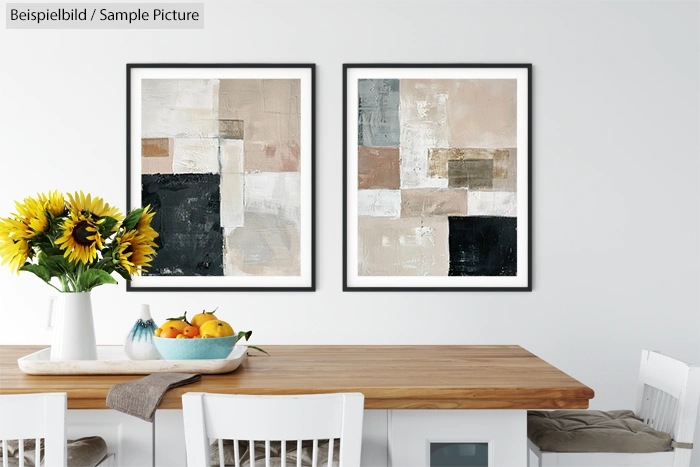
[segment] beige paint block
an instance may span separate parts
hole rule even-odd
[[[168,174],[173,173],[173,139],[169,138],[142,138],[141,174]]]
[[[449,147],[457,148],[462,147],[506,148],[517,146],[517,80],[511,79],[502,80],[496,79],[482,79],[478,80],[439,80],[445,85],[440,91],[448,93]]]
[[[359,217],[358,222],[358,274],[362,276],[447,276],[449,269],[448,222],[447,217],[408,218],[394,219],[377,217]]]
[[[504,178],[499,178],[495,176],[496,172],[496,159],[494,159],[494,168],[493,191],[496,192],[517,192],[517,149],[511,147],[508,151],[507,162],[500,162],[499,165],[501,166],[505,165],[506,177]]]
[[[141,152],[143,157],[169,157],[172,153],[172,140],[169,138],[142,138],[142,146]]]
[[[402,79],[401,84],[401,105],[416,106],[411,111],[417,114],[420,118],[430,120],[444,127],[446,134],[440,133],[447,140],[445,144],[434,145],[431,147],[448,147],[453,148],[470,147],[496,148],[517,146],[517,80],[483,79],[448,79],[420,80]]]
[[[220,208],[221,226],[227,234],[233,229],[244,225],[244,174],[222,173],[220,185]]]
[[[161,157],[157,158],[149,157],[142,157],[141,162],[141,174],[173,174],[173,160],[172,155],[168,157]]]
[[[244,151],[244,145],[243,141],[239,140],[221,139],[219,143],[219,148],[221,167],[221,173],[236,174],[240,174],[244,173],[243,167]]]
[[[224,263],[224,275],[231,276],[299,276],[301,272],[300,233],[298,225],[281,217],[272,214],[245,212],[245,225],[235,229],[226,235],[225,240]]]
[[[244,207],[245,195],[244,191],[245,177],[243,170],[243,141],[237,140],[221,139],[219,142],[219,155],[221,163],[221,181],[220,190],[221,198],[220,202],[221,222],[221,226],[224,230],[226,236],[234,229],[244,225]]]
[[[467,190],[461,189],[406,189],[401,191],[401,218],[412,217],[453,216],[463,216],[467,215]]]
[[[173,153],[173,173],[220,173],[219,160],[219,138],[181,139],[177,138],[174,140]]]
[[[142,138],[172,137],[185,138],[204,138],[217,137],[219,133],[218,111],[219,107],[219,80],[158,79],[146,79],[141,82],[142,92],[141,96]]]
[[[468,216],[489,216],[512,217],[517,217],[517,197],[516,193],[510,192],[498,192],[476,191],[470,191],[468,194],[468,201],[469,205]]]
[[[396,189],[400,188],[400,165],[399,148],[393,147],[374,147],[358,146],[358,189],[374,189],[378,188],[391,189]]]
[[[241,120],[243,124],[245,158],[244,167],[246,173],[261,172],[299,172],[301,118],[300,113],[300,80],[289,79],[271,80],[245,80],[222,80],[220,84],[218,117],[224,120]]]

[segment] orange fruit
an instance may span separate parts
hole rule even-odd
[[[204,323],[212,320],[216,320],[218,318],[214,314],[215,310],[211,312],[202,311],[204,312],[197,314],[193,316],[190,320],[191,325],[199,329]]]
[[[167,330],[170,327],[177,329],[181,332],[189,325],[186,321],[182,320],[176,320],[172,319],[167,321],[160,327]]]
[[[234,335],[234,331],[232,327],[226,322],[221,320],[211,320],[204,323],[200,328],[200,333],[202,337],[209,338],[225,337]]]
[[[180,330],[176,328],[171,326],[172,327],[167,327],[163,329],[159,337],[166,338],[176,338],[181,332]]]
[[[154,334],[156,337],[160,337],[161,333],[162,333],[162,329],[161,328],[157,328],[154,332]]]
[[[199,329],[196,327],[192,325],[193,326],[188,326],[183,330],[182,334],[190,339],[199,335]]]

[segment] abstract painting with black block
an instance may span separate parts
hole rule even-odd
[[[345,290],[530,290],[529,255],[530,187],[529,66],[510,66],[496,67],[460,65],[346,65],[345,133],[346,201]]]

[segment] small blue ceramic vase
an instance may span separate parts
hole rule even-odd
[[[141,316],[135,323],[132,329],[126,337],[123,348],[127,356],[132,360],[154,360],[162,358],[155,346],[154,339],[154,332],[157,328],[150,314],[150,306],[145,304],[141,306]]]

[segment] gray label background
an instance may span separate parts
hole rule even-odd
[[[204,3],[100,3],[96,4],[90,3],[7,3],[6,8],[6,29],[204,29]],[[45,20],[39,23],[32,21],[11,20],[11,13],[14,8],[19,12],[55,12],[61,9],[68,11],[75,9],[80,11],[87,10],[87,19],[83,21],[79,20]],[[196,12],[200,15],[198,20],[180,21],[165,21],[161,19],[154,20],[154,12],[157,8],[169,12],[174,10],[180,12]],[[103,20],[100,11],[111,12],[137,12],[140,8],[141,12],[148,12],[148,20],[129,21]]]

